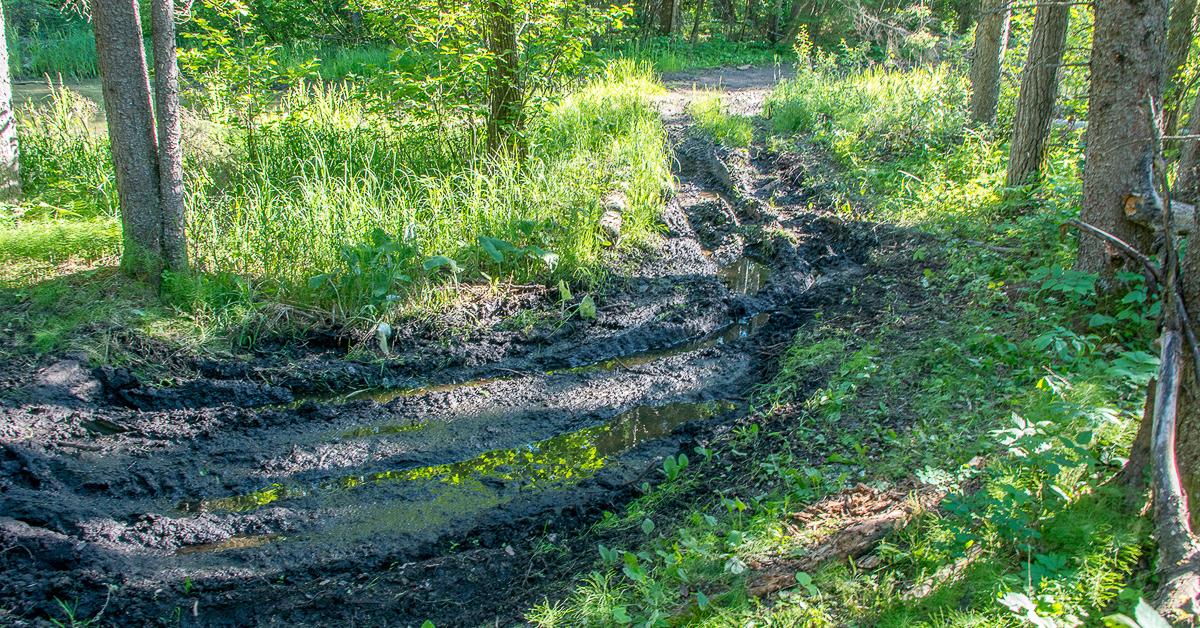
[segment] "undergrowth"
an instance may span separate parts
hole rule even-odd
[[[1149,353],[1157,310],[1137,276],[1127,276],[1128,291],[1111,300],[1096,297],[1095,276],[1070,270],[1076,242],[1059,234],[1058,226],[1078,211],[1080,146],[1073,132],[1054,136],[1046,183],[1019,207],[1007,206],[1002,193],[1004,142],[968,126],[964,110],[965,78],[953,65],[907,71],[851,68],[822,60],[805,64],[770,97],[769,112],[783,146],[798,137],[825,150],[836,161],[836,177],[809,182],[846,216],[918,228],[933,237],[909,240],[898,255],[877,263],[903,274],[876,279],[886,302],[877,322],[856,327],[854,320],[819,321],[801,331],[781,359],[777,376],[754,392],[754,414],[718,446],[698,452],[691,469],[598,523],[595,531],[624,540],[624,547],[598,547],[596,565],[564,598],[544,601],[527,616],[535,625],[726,625],[1017,626],[1032,616],[1047,626],[1100,625],[1109,613],[1128,613],[1154,584],[1147,579],[1153,555],[1148,522],[1131,511],[1122,492],[1102,486],[1123,464],[1158,357]],[[748,595],[758,569],[803,553],[822,537],[821,528],[798,524],[792,514],[860,483],[882,490],[912,482],[949,492],[939,506],[888,537],[865,559],[825,565],[814,573],[796,573],[794,585],[766,601]],[[840,526],[832,515],[824,530]],[[905,289],[921,293],[904,300]]]
[[[671,185],[664,130],[648,98],[659,89],[647,65],[613,61],[603,72],[533,117],[528,137],[529,154],[524,163],[487,155],[472,125],[394,117],[355,83],[298,85],[281,96],[276,107],[246,130],[185,118],[190,250],[195,274],[165,278],[166,308],[156,303],[122,304],[129,309],[160,312],[180,325],[164,325],[190,346],[226,334],[243,344],[256,341],[275,323],[282,333],[332,319],[341,324],[370,323],[410,315],[434,316],[465,282],[499,287],[508,282],[569,285],[584,295],[604,275],[606,252],[614,246],[598,227],[603,195],[619,189],[628,197],[620,244],[636,246],[654,234],[662,197]],[[62,318],[63,325],[46,323],[32,294],[58,291],[74,272],[110,262],[119,245],[115,192],[106,138],[86,125],[89,103],[69,89],[57,88],[48,103],[23,111],[19,122],[26,201],[0,215],[0,259],[6,259],[5,286],[33,302],[11,325],[16,346],[46,351],[59,347],[67,332],[29,344],[34,322],[57,329],[88,329],[87,321],[104,322],[107,309],[79,313],[62,306],[45,316]]]

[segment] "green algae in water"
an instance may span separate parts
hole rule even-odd
[[[181,504],[179,509],[188,511],[191,504],[198,504],[198,510],[239,512],[255,509],[281,500],[298,498],[321,492],[336,493],[355,489],[364,485],[394,482],[429,482],[457,487],[456,494],[467,488],[473,496],[468,501],[480,507],[497,502],[497,491],[484,485],[483,480],[526,489],[539,489],[569,487],[595,475],[612,457],[630,450],[642,443],[666,436],[676,427],[686,422],[712,418],[735,407],[731,401],[711,401],[700,403],[675,403],[658,406],[640,406],[624,413],[607,423],[543,440],[519,448],[491,451],[465,461],[409,469],[384,471],[366,475],[347,476],[321,485],[312,491],[276,484],[250,494]],[[445,493],[435,492],[431,501],[455,500]],[[469,511],[477,508],[459,504]]]

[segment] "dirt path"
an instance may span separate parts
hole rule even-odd
[[[660,107],[676,150],[678,188],[662,216],[669,232],[656,249],[628,254],[599,302],[599,317],[507,332],[501,324],[449,343],[410,329],[398,339],[398,355],[384,363],[346,362],[342,351],[311,348],[285,357],[264,356],[252,363],[199,361],[168,386],[153,386],[117,369],[90,370],[67,358],[0,397],[0,624],[27,625],[65,616],[56,599],[76,605],[75,616],[118,625],[364,624],[415,625],[430,617],[440,626],[508,620],[537,592],[537,578],[562,577],[591,555],[565,557],[559,573],[532,575],[529,564],[546,538],[568,549],[603,509],[613,509],[654,478],[663,458],[718,431],[743,410],[751,388],[774,370],[775,355],[817,311],[837,307],[864,272],[875,238],[864,229],[811,212],[803,156],[719,148],[692,130],[684,110],[693,86],[720,87],[737,113],[756,114],[777,75],[772,67],[671,77]],[[561,307],[550,293],[536,293],[477,315],[496,324],[523,306],[548,311]]]

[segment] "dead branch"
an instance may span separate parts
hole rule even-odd
[[[1178,331],[1168,328],[1163,335],[1158,385],[1156,391],[1151,450],[1154,461],[1152,487],[1153,492],[1155,535],[1160,551],[1160,571],[1164,579],[1154,604],[1165,617],[1181,612],[1200,615],[1200,547],[1190,528],[1188,504],[1179,477],[1175,451],[1178,397],[1181,385],[1182,356],[1181,347],[1182,340]]]
[[[756,571],[748,581],[747,594],[757,597],[765,597],[796,586],[795,575],[799,572],[812,572],[827,563],[864,556],[890,533],[908,524],[917,512],[931,508],[945,496],[944,491],[928,487],[912,493],[896,490],[885,493],[878,493],[867,487],[859,485],[848,495],[835,496],[814,505],[794,517],[803,521],[811,517],[817,517],[832,506],[837,507],[839,501],[848,502],[857,496],[868,495],[873,503],[859,506],[857,513],[851,511],[852,519],[844,523],[832,534],[810,545],[808,552],[803,557],[775,560],[755,567]]]
[[[1119,238],[1099,228],[1079,220],[1071,220],[1066,223],[1074,226],[1085,232],[1105,240],[1122,252],[1142,265],[1156,282],[1163,283],[1163,277],[1161,268],[1151,260],[1147,256]]]

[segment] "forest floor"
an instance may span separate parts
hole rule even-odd
[[[446,339],[416,328],[396,330],[389,360],[349,361],[338,338],[315,339],[305,347],[279,347],[248,362],[163,354],[159,359],[174,377],[148,382],[123,369],[89,369],[84,356],[65,355],[34,374],[13,363],[0,372],[0,565],[0,624],[34,626],[53,619],[120,625],[183,624],[472,625],[519,622],[530,605],[557,595],[594,564],[597,540],[613,543],[591,525],[659,481],[664,459],[722,439],[745,415],[755,386],[771,379],[795,334],[816,321],[869,328],[884,311],[921,319],[923,266],[910,254],[922,236],[885,226],[857,222],[829,211],[813,173],[830,167],[817,153],[776,152],[758,141],[748,149],[722,148],[694,128],[685,106],[703,89],[719,89],[732,113],[756,117],[778,77],[776,67],[746,67],[666,77],[670,90],[659,102],[676,156],[676,193],[663,211],[664,237],[654,246],[622,254],[597,301],[596,319],[564,318],[559,292],[531,286],[498,300],[482,297],[455,314],[472,320],[471,335]],[[743,481],[736,471],[713,468],[700,483],[706,493]]]

